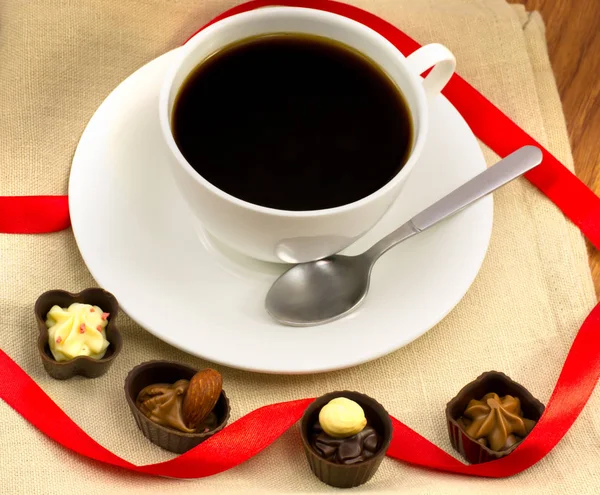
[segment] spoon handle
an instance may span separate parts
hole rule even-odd
[[[524,146],[453,191],[415,216],[399,228],[375,244],[365,253],[373,261],[398,243],[434,225],[494,191],[540,164],[543,156],[539,148],[532,146]]]
[[[530,170],[542,162],[542,153],[539,148],[532,146],[524,146],[453,191],[411,219],[413,225],[420,231],[424,230],[489,194]]]

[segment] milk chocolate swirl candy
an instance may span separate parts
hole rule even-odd
[[[543,413],[544,405],[533,396],[526,388],[510,379],[507,375],[493,370],[483,374],[460,390],[456,397],[447,404],[446,412],[449,435],[453,447],[471,463],[479,463],[497,459],[508,455],[516,449],[521,441],[529,434]]]
[[[536,421],[524,418],[521,408],[519,399],[510,395],[500,397],[493,392],[485,395],[479,400],[472,399],[463,413],[462,423],[467,434],[478,441],[484,440],[483,445],[487,445],[491,450],[498,451],[508,449],[527,435],[535,427]]]

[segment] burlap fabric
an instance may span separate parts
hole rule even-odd
[[[553,204],[522,179],[496,193],[493,237],[483,268],[466,297],[443,322],[412,344],[384,358],[349,370],[313,376],[265,376],[220,367],[232,406],[232,420],[263,404],[315,395],[342,388],[361,390],[380,400],[391,413],[446,450],[451,451],[444,420],[444,405],[461,386],[487,369],[500,369],[528,387],[540,399],[547,402],[573,337],[595,302],[583,238]],[[120,81],[151,59],[182,43],[196,28],[236,2],[228,0],[2,0],[0,6],[0,194],[66,194],[71,157],[82,130],[99,104]],[[122,314],[119,323],[124,335],[124,350],[107,377],[56,382],[45,374],[36,353],[32,305],[39,293],[54,287],[76,291],[94,285],[69,231],[39,236],[0,235],[0,344],[80,426],[107,448],[136,463],[158,462],[171,456],[143,438],[127,408],[122,389],[126,373],[138,363],[154,358],[172,359],[202,367],[210,363],[184,354],[155,339]],[[458,57],[458,71],[566,164],[572,166],[563,116],[547,55],[541,18],[498,0],[354,0],[356,4],[389,20],[423,43],[434,41],[445,43]],[[333,491],[309,473],[296,427],[254,459],[221,475],[194,481],[159,479],[132,474],[80,458],[45,438],[5,404],[0,401],[0,493],[72,493],[312,493]],[[527,472],[506,480],[484,480],[430,472],[387,459],[373,481],[355,491],[430,493],[598,493],[600,489],[600,394],[596,393],[570,432],[552,453]],[[486,158],[490,164],[498,157],[486,149]]]

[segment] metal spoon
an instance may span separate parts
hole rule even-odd
[[[401,242],[423,231],[494,191],[538,165],[542,159],[542,151],[534,146],[524,146],[455,190],[417,215],[393,232],[382,239],[361,255],[355,256],[334,255],[324,259],[296,265],[280,276],[273,284],[266,297],[266,310],[276,320],[284,325],[297,326],[310,326],[330,322],[342,317],[356,309],[363,301],[367,295],[372,267],[380,256]]]

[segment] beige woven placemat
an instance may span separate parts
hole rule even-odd
[[[541,401],[547,401],[575,332],[595,302],[582,236],[549,201],[522,179],[496,193],[494,233],[484,266],[466,297],[443,322],[412,344],[384,358],[349,370],[313,376],[268,376],[221,368],[235,418],[263,404],[315,395],[342,388],[360,389],[381,401],[392,414],[449,452],[443,406],[461,386],[487,369],[500,369],[528,387]],[[84,126],[104,97],[124,78],[151,59],[183,42],[197,27],[236,2],[229,0],[2,0],[0,6],[0,194],[65,194],[71,158]],[[36,353],[32,305],[38,294],[52,287],[76,291],[94,284],[78,253],[71,231],[39,236],[0,235],[0,347],[13,357],[73,419],[103,445],[134,463],[150,463],[171,457],[140,434],[126,407],[122,387],[127,372],[138,363],[153,358],[174,359],[201,367],[210,364],[179,352],[146,333],[124,315],[119,317],[126,348],[106,377],[55,382],[44,373]],[[542,18],[499,0],[353,0],[357,4],[393,22],[421,42],[441,41],[457,55],[459,72],[570,167],[571,159],[562,112],[546,51]],[[248,463],[209,479],[188,481],[149,478],[100,465],[70,453],[41,435],[5,404],[0,401],[0,494],[75,493],[313,493],[333,491],[312,476],[304,459],[296,427]],[[527,472],[507,480],[485,480],[435,473],[386,459],[373,481],[355,491],[430,493],[600,493],[600,398],[596,392],[568,435],[549,456]],[[497,158],[486,148],[486,158],[490,164]]]

